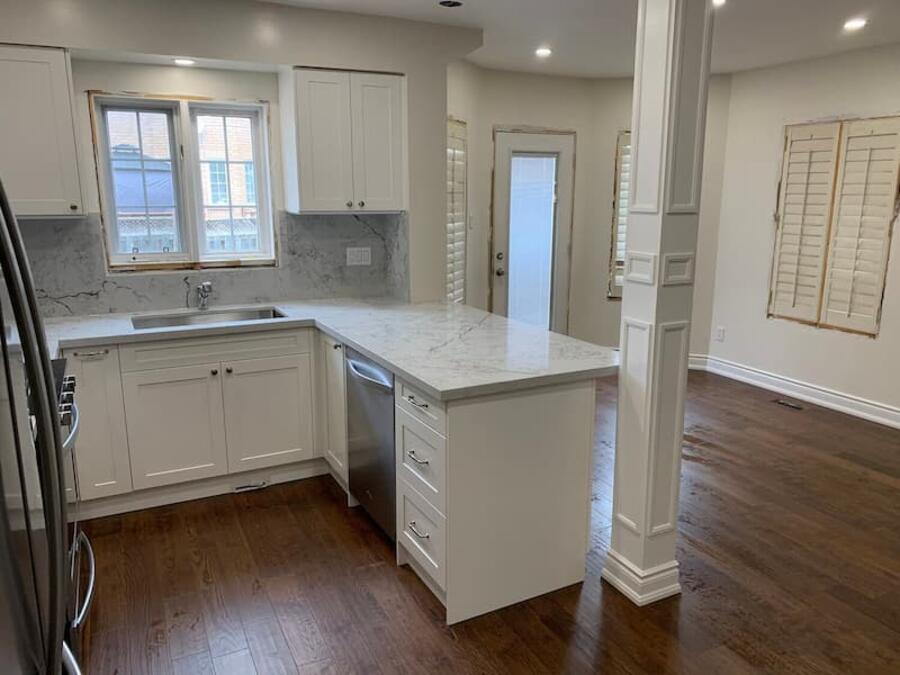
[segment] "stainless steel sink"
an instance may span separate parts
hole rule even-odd
[[[207,310],[198,312],[132,316],[132,325],[136,330],[169,327],[197,325],[226,322],[252,321],[283,318],[284,314],[272,307],[231,310]]]

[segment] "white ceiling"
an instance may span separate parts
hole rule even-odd
[[[484,46],[470,55],[469,60],[485,67],[577,76],[620,76],[632,73],[637,0],[464,0],[464,6],[454,9],[439,7],[436,0],[275,0],[287,4],[323,9],[389,16],[482,28],[484,32]],[[875,45],[900,42],[900,0],[728,0],[725,6],[717,9],[713,64],[715,72],[730,72],[830,54]],[[842,31],[845,19],[859,15],[869,18],[869,26],[853,35]],[[553,55],[543,62],[534,56],[534,49],[545,44],[553,49]]]

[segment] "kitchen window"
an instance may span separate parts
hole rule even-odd
[[[103,212],[111,268],[231,266],[274,262],[274,236],[269,196],[266,109],[263,104],[199,103],[193,101],[97,96],[93,100]]]
[[[608,298],[621,298],[624,279],[624,272],[629,201],[630,195],[631,161],[631,139],[629,131],[621,131],[618,136],[615,161],[611,237],[609,277],[608,282]]]
[[[769,300],[769,316],[874,336],[878,333],[893,225],[899,209],[898,180],[900,173],[900,117],[788,126],[785,130],[782,172],[776,217],[777,224]]]

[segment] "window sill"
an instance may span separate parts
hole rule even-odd
[[[278,262],[274,259],[244,259],[246,260],[200,261],[143,262],[123,263],[115,263],[108,265],[108,272],[113,273],[120,273],[162,271],[195,270],[251,268],[270,267],[276,267]]]

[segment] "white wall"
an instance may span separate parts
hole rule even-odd
[[[86,209],[92,212],[99,212],[98,189],[89,110],[88,91],[98,91],[112,93],[128,92],[166,96],[205,97],[218,101],[267,102],[269,109],[268,113],[270,176],[274,212],[283,209],[277,74],[267,72],[242,71],[130,63],[123,63],[72,59],[72,71],[77,131],[80,149],[79,158]]]
[[[491,185],[494,127],[526,126],[576,132],[575,201],[573,215],[573,246],[570,297],[570,332],[573,336],[606,345],[619,344],[620,301],[607,298],[615,154],[618,132],[631,126],[632,84],[630,79],[597,79],[553,77],[484,69],[465,63],[453,63],[448,70],[448,113],[467,122],[469,135],[469,202],[470,224],[468,247],[467,303],[488,308],[490,274]],[[729,94],[729,77],[715,77],[711,87],[697,273],[692,351],[706,352],[712,302],[711,281],[715,263],[716,245],[715,241]]]
[[[400,72],[407,75],[410,143],[409,272],[411,296],[415,301],[442,298],[444,286],[446,63],[464,56],[482,43],[479,30],[377,17],[306,9],[247,0],[67,0],[24,2],[0,0],[0,42],[210,58],[280,65],[305,65]]]
[[[730,103],[713,308],[711,325],[726,327],[725,342],[710,342],[712,356],[895,407],[900,407],[900,237],[893,237],[880,335],[875,339],[801,325],[790,321],[766,318],[769,279],[774,243],[773,215],[780,169],[784,125],[847,116],[874,116],[900,113],[900,44],[733,75]]]

